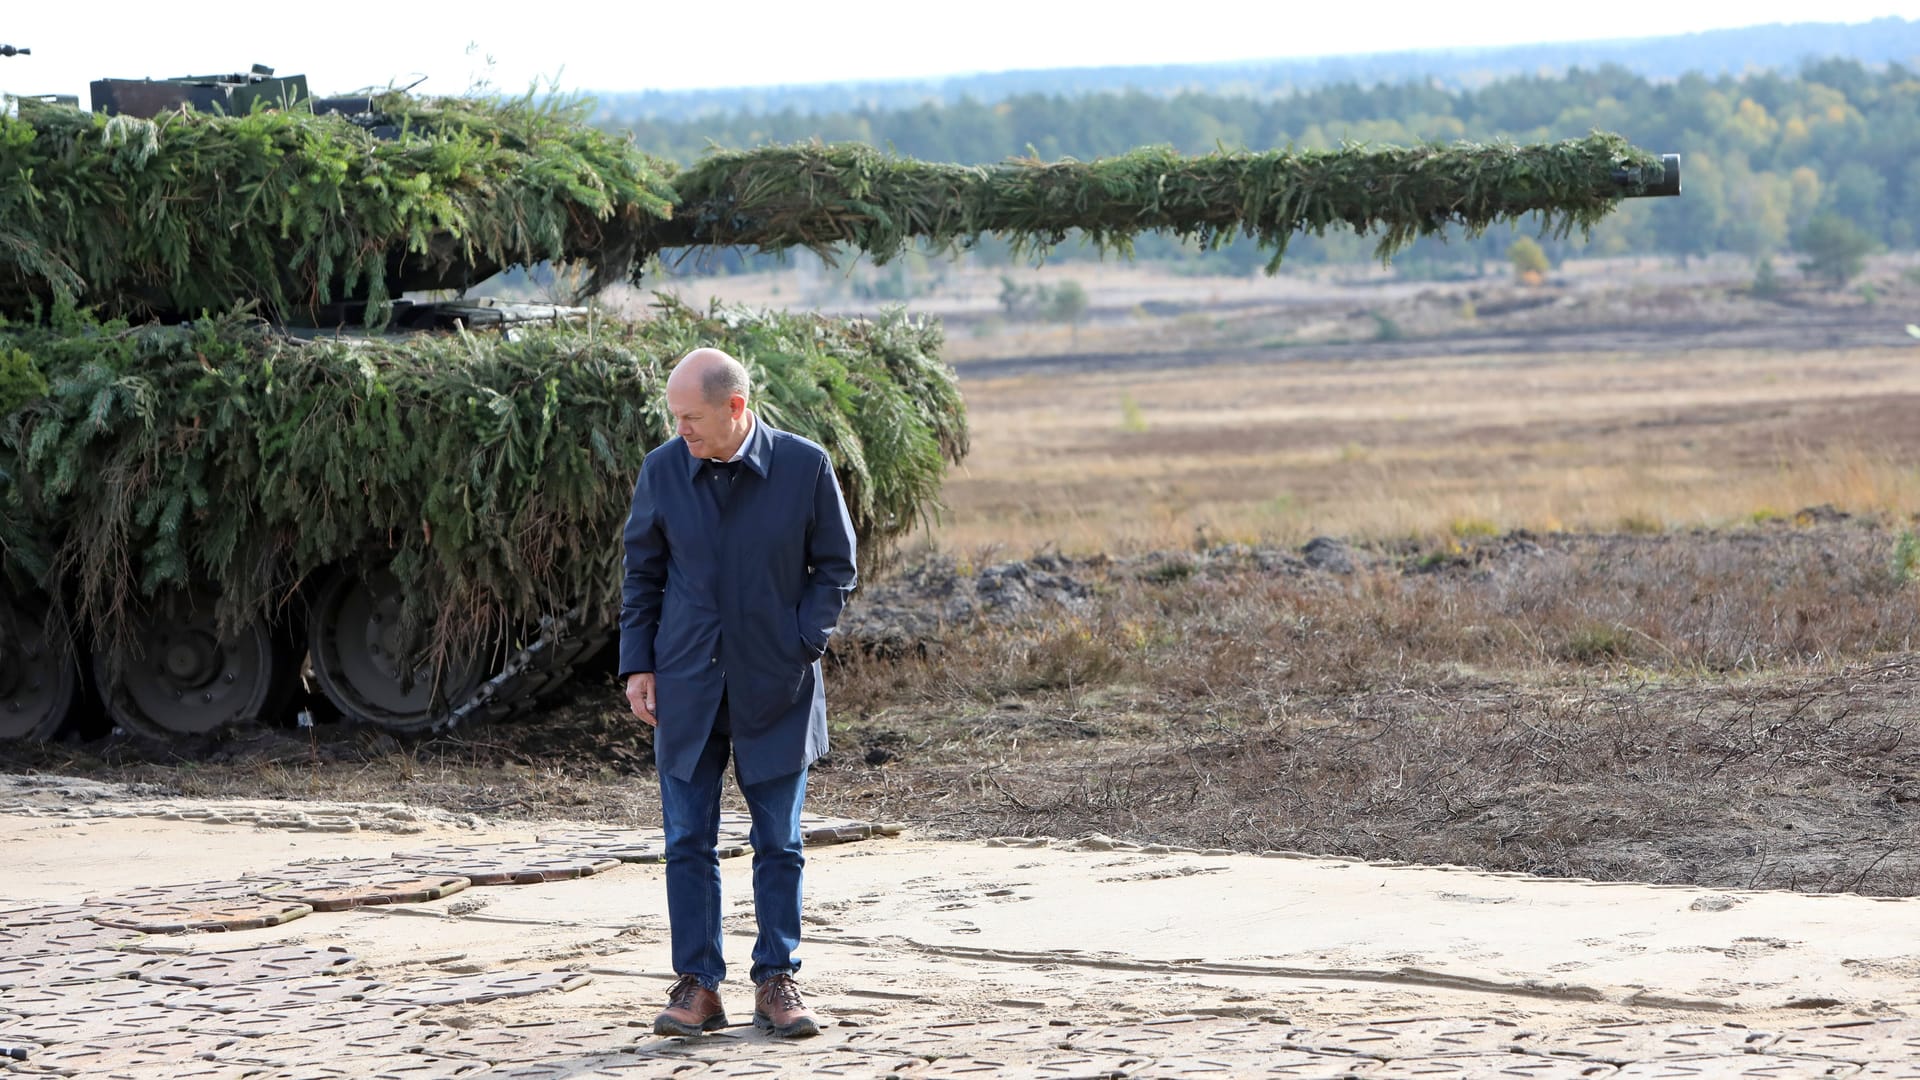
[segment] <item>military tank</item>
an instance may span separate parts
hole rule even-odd
[[[896,313],[866,321],[660,302],[648,319],[620,321],[583,306],[495,303],[464,294],[502,269],[558,264],[574,268],[582,300],[612,281],[640,282],[655,254],[716,245],[892,258],[916,243],[958,250],[991,233],[1036,251],[1077,235],[1121,253],[1141,231],[1166,231],[1210,247],[1249,234],[1280,258],[1295,233],[1339,227],[1377,234],[1383,256],[1422,236],[1537,215],[1547,231],[1587,229],[1625,197],[1679,194],[1679,164],[1603,134],[1562,143],[1182,155],[1152,147],[1109,159],[965,166],[906,160],[864,146],[815,144],[718,153],[680,170],[590,126],[566,103],[380,94],[316,98],[304,80],[257,67],[241,75],[94,82],[92,105],[25,98],[0,123],[0,399],[0,739],[47,739],[98,702],[121,731],[162,741],[285,719],[305,692],[352,720],[410,734],[523,712],[557,690],[612,634],[619,586],[619,530],[640,458],[671,433],[660,394],[667,366],[695,345],[717,344],[749,363],[762,416],[825,444],[835,459],[865,553],[879,553],[936,507],[941,474],[967,452],[964,409],[935,324]]]

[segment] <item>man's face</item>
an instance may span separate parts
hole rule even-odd
[[[708,402],[696,387],[669,385],[666,401],[674,418],[676,433],[684,439],[691,454],[696,457],[715,457],[730,449],[735,425],[744,417],[745,399],[737,394],[720,403]]]

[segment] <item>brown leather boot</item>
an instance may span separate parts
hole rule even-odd
[[[655,1018],[653,1030],[657,1036],[694,1036],[726,1026],[728,1022],[717,992],[703,987],[695,976],[683,975],[670,987],[668,1007]]]
[[[776,974],[756,986],[754,1023],[756,1027],[780,1037],[810,1037],[819,1033],[817,1018],[804,1004],[791,974]]]

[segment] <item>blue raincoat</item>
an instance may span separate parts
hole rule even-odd
[[[827,751],[826,711],[819,659],[857,578],[853,528],[826,451],[809,440],[771,427],[756,417],[735,477],[729,481],[721,469],[691,454],[678,436],[647,454],[638,478],[625,531],[625,569],[620,626],[621,675],[650,671],[656,676],[655,758],[662,773],[688,780],[711,733],[724,692],[739,777],[743,783],[756,783],[800,771]]]

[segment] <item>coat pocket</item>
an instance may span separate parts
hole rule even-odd
[[[807,628],[801,620],[800,614],[797,610],[794,615],[792,636],[795,643],[795,655],[808,665],[821,658],[825,651],[824,646],[817,648],[810,642]]]

